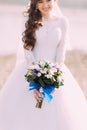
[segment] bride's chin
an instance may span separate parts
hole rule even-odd
[[[50,12],[43,12],[42,15],[44,17],[49,17]]]

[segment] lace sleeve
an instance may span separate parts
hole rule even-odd
[[[60,66],[64,63],[66,50],[68,42],[68,24],[69,26],[68,21],[65,17],[61,19],[61,23],[60,27],[61,25],[62,36],[60,42],[57,47],[56,53],[56,57],[55,62],[59,64]]]
[[[35,59],[32,51],[30,50],[28,50],[24,49],[24,56],[26,61],[28,65],[35,61]]]

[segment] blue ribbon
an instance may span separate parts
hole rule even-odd
[[[55,87],[52,85],[48,85],[43,88],[43,93],[45,97],[48,101],[49,103],[53,98],[53,96],[51,94]]]
[[[41,85],[37,83],[34,82],[30,82],[29,85],[30,89],[29,87],[29,90],[37,89],[40,89],[41,87]]]
[[[43,92],[42,93],[45,99],[46,98],[48,101],[49,103],[53,98],[53,96],[51,94],[54,89],[55,89],[54,85],[48,85],[43,87],[39,84],[34,82],[30,82],[29,85],[30,89],[29,87],[29,90],[38,89],[42,88]]]

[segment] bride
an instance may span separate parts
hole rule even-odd
[[[66,17],[62,15],[62,14],[57,4],[57,0],[31,0],[27,12],[28,19],[25,25],[25,30],[23,34],[23,39],[22,37],[23,42],[24,58],[20,60],[20,55],[18,54],[19,57],[18,62],[12,73],[3,87],[3,88],[0,93],[0,130],[87,130],[87,102],[82,91],[74,78],[64,63],[66,48],[67,50],[68,36],[68,21]],[[41,94],[39,90],[29,91],[28,84],[25,79],[24,76],[26,72],[29,65],[33,62],[40,60],[40,59],[49,60],[50,62],[54,62],[58,63],[61,68],[62,68],[64,80],[64,86],[60,87],[59,89],[54,91],[53,95],[53,99],[49,104],[48,102],[44,100],[43,104],[41,109],[37,108],[35,108],[35,105]]]

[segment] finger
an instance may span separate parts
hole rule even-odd
[[[39,97],[42,97],[42,93],[38,91],[38,93],[37,93]]]
[[[42,95],[40,91],[39,90],[35,90],[34,93],[35,94],[39,95],[37,96],[39,97],[43,96]]]
[[[38,94],[38,90],[34,90],[34,94]]]
[[[38,91],[37,94],[35,91],[34,95],[36,99],[40,101],[42,96],[41,95]]]
[[[34,96],[37,101],[40,101],[40,98],[36,95]]]
[[[39,97],[38,92],[35,91],[34,93],[34,97],[38,100],[39,100]]]

